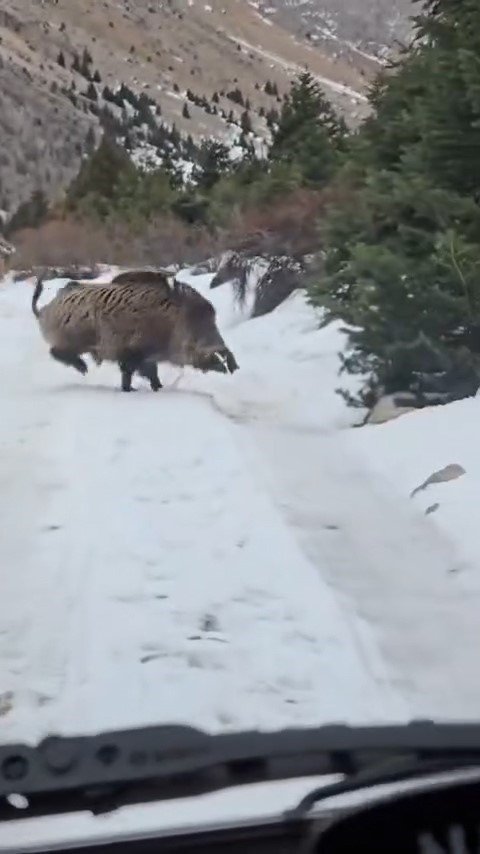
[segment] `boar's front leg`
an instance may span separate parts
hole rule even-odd
[[[133,375],[136,371],[142,376],[149,380],[152,390],[158,391],[162,386],[158,376],[156,363],[149,361],[143,352],[134,350],[126,350],[121,355],[118,362],[121,373],[121,383],[122,391],[129,392],[133,390],[131,384]]]
[[[82,374],[85,375],[88,370],[86,363],[77,353],[57,347],[52,347],[50,350],[50,355],[56,360],[66,365],[73,367]]]
[[[145,361],[139,366],[137,370],[139,375],[149,380],[152,391],[158,391],[163,387],[158,375],[157,363],[149,361]]]
[[[122,391],[127,392],[133,391],[131,385],[134,372],[138,370],[139,366],[143,364],[144,360],[143,354],[132,350],[126,350],[118,357],[118,363],[121,374],[121,385]]]

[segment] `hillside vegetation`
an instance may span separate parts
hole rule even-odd
[[[10,230],[48,220],[94,230],[97,242],[102,233],[110,262],[120,259],[127,244],[131,262],[189,262],[225,247],[242,248],[247,252],[317,257],[308,282],[311,301],[322,309],[323,323],[338,317],[348,325],[349,350],[343,355],[343,370],[366,378],[360,395],[349,402],[368,407],[384,393],[403,393],[418,406],[475,393],[480,383],[480,326],[478,321],[480,245],[480,167],[478,159],[480,136],[480,10],[475,0],[426,0],[415,24],[415,40],[393,67],[381,72],[372,86],[369,98],[372,113],[355,132],[350,130],[310,73],[299,74],[277,113],[269,118],[270,140],[267,155],[258,155],[246,105],[236,158],[223,143],[211,140],[197,144],[179,134],[165,139],[162,163],[145,168],[131,159],[125,126],[112,126],[100,145],[85,159],[64,200],[46,210],[37,195],[18,213]]]
[[[175,128],[198,141],[213,136],[229,144],[239,131],[243,112],[248,104],[249,120],[260,140],[268,136],[267,114],[280,108],[281,98],[288,90],[293,76],[306,69],[323,80],[336,105],[355,123],[365,112],[365,86],[377,63],[358,53],[353,60],[295,38],[281,24],[264,19],[252,5],[242,0],[206,3],[189,0],[169,0],[161,3],[144,0],[13,0],[0,0],[0,135],[2,139],[0,209],[10,215],[36,190],[40,188],[52,199],[74,175],[86,150],[86,133],[100,137],[107,107],[117,119],[123,118],[110,97],[124,88],[135,98],[154,102],[157,127]]]

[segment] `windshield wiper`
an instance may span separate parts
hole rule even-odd
[[[184,726],[161,726],[78,737],[49,737],[35,747],[15,743],[0,747],[0,821],[77,811],[106,812],[122,806],[192,796],[241,785],[309,776],[340,775],[348,779],[313,792],[290,817],[303,815],[318,798],[382,782],[407,778],[412,776],[480,764],[480,724],[439,724],[421,721],[402,726],[365,727],[329,726],[311,729],[285,730],[273,733],[252,732],[212,735]],[[20,811],[13,795],[23,795],[23,807]],[[389,769],[384,766],[386,762],[398,763]]]

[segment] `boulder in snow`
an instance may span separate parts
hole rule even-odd
[[[280,256],[272,259],[266,271],[257,284],[252,316],[256,317],[264,315],[274,310],[298,288],[302,287],[305,268],[302,263],[289,256]]]
[[[212,257],[195,265],[189,269],[189,275],[196,276],[218,272],[219,261],[218,257]]]
[[[220,257],[216,273],[212,280],[210,287],[215,288],[230,281],[236,294],[243,299],[249,289],[255,287],[258,281],[269,266],[269,260],[260,256],[252,256],[236,251],[227,251]]]
[[[26,270],[16,271],[14,275],[14,281],[19,281],[42,275],[44,275],[46,280],[60,278],[64,278],[72,280],[92,280],[97,278],[111,268],[108,265],[98,264],[92,265],[77,265],[38,267],[32,267]]]
[[[252,316],[256,317],[264,315],[272,311],[280,305],[293,291],[302,286],[305,267],[303,263],[289,256],[266,257],[259,255],[250,255],[236,251],[228,251],[221,256],[217,271],[211,283],[212,289],[228,282],[232,285],[234,291],[240,302],[245,302],[249,295],[252,297]]]

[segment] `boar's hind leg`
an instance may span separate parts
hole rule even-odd
[[[73,367],[83,375],[87,373],[88,369],[84,360],[76,353],[56,347],[51,347],[50,352],[51,356],[56,360],[66,365]]]
[[[145,361],[137,369],[140,376],[144,377],[145,379],[149,380],[152,391],[157,391],[162,388],[162,384],[158,376],[157,366],[155,362]]]

